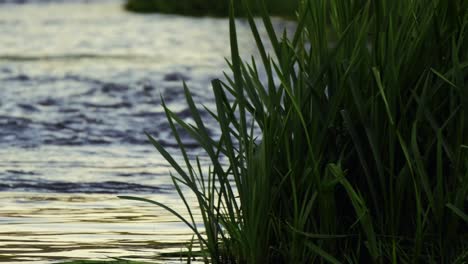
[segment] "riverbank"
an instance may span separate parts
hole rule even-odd
[[[200,16],[223,17],[227,17],[229,13],[229,1],[205,0],[181,0],[177,1],[157,0],[126,0],[125,9],[132,12],[141,13],[153,13],[176,14],[190,16]],[[288,1],[272,0],[267,2],[270,15],[285,17],[294,17],[294,13],[297,8],[298,0]],[[258,8],[254,7],[253,11],[258,13]]]
[[[62,263],[60,264],[149,264],[149,262],[137,262],[124,260],[108,261],[92,261],[94,260],[89,261],[83,260],[84,261],[80,260],[78,261],[74,261]]]

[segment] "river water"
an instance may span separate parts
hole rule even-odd
[[[198,103],[213,107],[210,79],[222,77],[223,70],[229,72],[224,58],[229,56],[228,21],[224,19],[206,18],[190,18],[166,15],[136,15],[122,11],[122,2],[117,0],[47,0],[0,0],[0,262],[21,263],[25,262],[50,263],[65,259],[108,259],[112,257],[146,260],[161,260],[160,253],[180,251],[184,243],[191,239],[191,231],[162,209],[147,204],[120,200],[115,196],[125,194],[142,196],[163,202],[177,209],[183,210],[171,184],[168,165],[147,141],[144,132],[149,132],[176,155],[177,151],[161,106],[161,95],[170,107],[183,118],[189,119],[181,82],[186,81]],[[239,43],[244,54],[256,54],[247,23],[238,20]],[[215,122],[207,118],[206,125],[215,137],[219,133]],[[202,155],[195,143],[185,138],[192,155]]]

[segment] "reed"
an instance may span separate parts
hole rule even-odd
[[[261,60],[242,61],[236,39],[235,8],[239,8],[239,1],[231,1],[230,22],[232,57],[230,63],[233,75],[226,75],[226,80],[212,80],[217,109],[211,115],[220,123],[221,138],[213,138],[203,123],[201,112],[185,85],[186,99],[194,122],[188,124],[163,104],[169,122],[185,162],[179,164],[156,139],[148,135],[151,142],[174,168],[173,183],[183,202],[188,205],[184,192],[187,188],[195,194],[199,208],[187,207],[189,218],[163,204],[135,197],[122,198],[151,202],[168,210],[187,224],[193,231],[206,263],[466,263],[468,254],[468,2],[461,0],[446,1],[442,0],[304,0],[297,9],[297,27],[292,37],[274,32],[267,8],[261,0],[259,10],[273,50],[270,54],[260,37],[249,4],[241,0],[261,55]],[[183,129],[197,140],[212,162],[208,171],[187,155],[178,129]],[[193,215],[199,209],[204,229],[199,229]],[[266,70],[267,80],[260,79],[260,68]]]

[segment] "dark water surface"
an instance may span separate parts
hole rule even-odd
[[[176,208],[180,207],[171,185],[168,165],[147,142],[143,131],[149,132],[170,148],[175,146],[160,104],[162,95],[169,106],[184,118],[189,118],[181,83],[186,81],[198,102],[214,108],[209,80],[222,76],[222,71],[228,71],[224,58],[229,57],[228,24],[225,19],[203,18],[191,18],[163,15],[137,15],[124,12],[119,0],[91,1],[0,1],[0,262],[23,262],[48,263],[65,258],[93,258],[124,257],[150,260],[156,258],[160,252],[179,252],[181,244],[191,238],[190,231],[161,209],[149,205],[119,200],[116,194],[136,194],[166,202]],[[239,21],[239,42],[245,54],[255,54],[247,23]],[[185,138],[192,155],[199,155],[200,151],[191,139]],[[215,136],[219,133],[214,122],[207,119],[206,125]]]

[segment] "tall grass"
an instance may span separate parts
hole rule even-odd
[[[200,111],[186,86],[185,91],[194,124],[188,124],[164,105],[168,120],[186,163],[180,164],[154,139],[149,136],[152,143],[174,168],[173,183],[182,201],[187,204],[183,189],[188,187],[196,196],[205,229],[199,230],[193,217],[185,218],[158,201],[150,201],[174,213],[193,230],[205,255],[205,262],[221,263],[466,263],[468,255],[468,2],[461,0],[352,0],[308,0],[301,2],[297,15],[298,26],[292,38],[280,37],[274,31],[265,5],[260,0],[262,18],[274,51],[270,55],[265,49],[251,14],[247,17],[261,55],[261,61],[242,62],[236,39],[234,8],[238,8],[238,1],[232,1],[230,23],[232,56],[230,64],[233,78],[212,81],[217,109],[211,114],[219,123],[222,136],[218,139],[212,137],[204,125]],[[212,161],[208,173],[194,160],[189,159],[178,131],[181,127],[197,140]],[[268,79],[261,80],[258,65],[265,69]],[[186,207],[191,216],[199,208]],[[222,164],[221,159],[228,159],[228,167]],[[243,8],[250,10],[246,2],[242,0]]]

